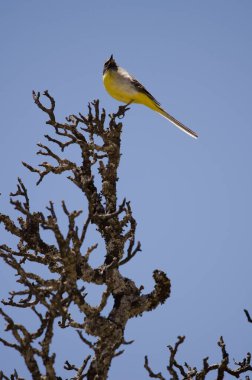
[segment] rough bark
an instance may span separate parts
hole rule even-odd
[[[51,126],[53,135],[44,135],[49,143],[60,148],[62,153],[58,154],[46,145],[38,144],[39,150],[37,154],[50,160],[43,162],[36,168],[24,162],[25,167],[39,176],[38,185],[49,174],[61,175],[68,171],[68,178],[82,193],[88,203],[86,221],[80,229],[77,225],[83,210],[69,211],[64,201],[62,207],[68,221],[68,234],[63,234],[55,210],[53,202],[49,202],[47,215],[40,211],[32,211],[27,189],[21,179],[18,179],[17,191],[11,194],[11,203],[20,214],[17,222],[12,220],[8,215],[0,214],[0,222],[9,233],[17,237],[19,241],[16,248],[0,243],[0,256],[16,273],[19,283],[23,285],[23,291],[12,291],[8,300],[2,302],[6,307],[29,308],[41,324],[34,333],[23,325],[17,324],[2,308],[0,312],[6,323],[6,330],[12,333],[15,343],[0,338],[3,344],[16,350],[23,356],[26,365],[33,379],[58,379],[55,363],[55,354],[49,353],[56,320],[61,328],[76,329],[80,338],[93,352],[93,356],[88,356],[81,365],[77,366],[66,361],[64,369],[75,371],[74,379],[105,380],[113,358],[123,353],[121,346],[127,344],[124,337],[125,326],[129,320],[155,308],[166,301],[170,294],[170,281],[162,271],[154,270],[153,277],[155,283],[153,291],[147,294],[142,294],[143,287],[138,288],[133,280],[123,276],[120,271],[120,267],[130,261],[141,249],[141,244],[135,240],[136,224],[129,201],[123,200],[118,203],[117,194],[118,170],[120,159],[122,124],[120,119],[124,117],[127,107],[119,107],[118,112],[109,116],[109,122],[107,127],[105,110],[100,111],[98,100],[89,105],[87,117],[81,114],[69,116],[64,123],[57,122],[55,114],[55,100],[46,90],[44,94],[50,104],[48,108],[41,102],[39,93],[33,93],[33,98],[36,104],[48,117],[47,124]],[[90,223],[94,224],[105,243],[106,248],[103,264],[95,268],[89,264],[89,256],[100,247],[95,243],[84,252],[83,246]],[[98,306],[91,305],[86,301],[85,282],[106,286]],[[28,271],[26,266],[28,262],[36,263],[49,269],[53,276],[49,279]],[[62,156],[69,146],[74,146],[81,151],[82,163],[78,164],[70,159]],[[83,323],[75,322],[68,310],[73,303],[85,317]],[[42,238],[41,230],[51,230],[57,243],[51,245]],[[113,307],[106,317],[102,312],[110,295],[114,300]],[[101,188],[98,187],[95,176],[96,167],[101,178]],[[97,339],[93,344],[86,338],[85,333]],[[37,312],[40,305],[44,307],[45,313]],[[42,358],[43,368],[39,364],[38,357]],[[34,347],[39,340],[40,349]],[[13,378],[20,378],[14,371]],[[83,287],[78,284],[83,281]]]

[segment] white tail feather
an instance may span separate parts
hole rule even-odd
[[[162,116],[169,120],[172,123],[177,127],[190,136],[196,139],[198,138],[198,137],[197,133],[193,131],[180,122],[176,119],[161,108],[158,108],[157,112]]]

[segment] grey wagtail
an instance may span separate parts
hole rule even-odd
[[[105,63],[103,71],[103,82],[106,89],[109,94],[114,98],[119,101],[123,102],[127,104],[134,103],[142,104],[157,112],[167,119],[176,126],[183,131],[194,138],[198,138],[198,134],[193,131],[184,125],[172,116],[162,109],[160,103],[147,91],[145,87],[132,76],[124,69],[118,66],[112,55]]]

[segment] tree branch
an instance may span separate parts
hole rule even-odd
[[[40,324],[37,330],[31,332],[28,327],[16,323],[2,310],[1,314],[7,323],[7,329],[13,336],[14,342],[0,338],[2,344],[18,351],[23,357],[33,379],[58,379],[55,368],[55,354],[50,352],[55,330],[55,320],[61,329],[78,329],[79,338],[94,352],[93,357],[88,356],[79,368],[66,361],[65,369],[76,371],[74,379],[105,380],[113,359],[124,353],[120,346],[126,344],[124,333],[128,320],[153,309],[165,302],[170,295],[170,281],[162,271],[154,271],[153,276],[155,283],[153,291],[148,294],[141,295],[142,287],[138,288],[133,280],[123,276],[118,269],[127,263],[142,249],[139,241],[136,245],[136,222],[129,202],[125,199],[118,204],[117,194],[118,172],[121,156],[121,138],[123,127],[121,120],[129,108],[121,105],[117,112],[109,115],[107,123],[105,109],[100,110],[99,101],[95,100],[88,105],[88,114],[69,115],[64,122],[57,121],[55,99],[45,90],[44,95],[49,105],[45,105],[39,92],[33,92],[33,99],[38,108],[44,112],[47,118],[46,124],[51,128],[51,133],[44,136],[51,146],[39,142],[37,155],[47,160],[34,167],[27,163],[22,163],[29,171],[38,175],[37,186],[50,174],[57,175],[67,174],[67,178],[87,201],[86,220],[80,227],[80,216],[85,210],[70,210],[65,201],[61,203],[67,227],[61,226],[62,220],[57,215],[53,201],[49,201],[46,212],[34,211],[25,185],[19,177],[16,192],[11,193],[11,203],[19,215],[17,224],[7,215],[0,214],[0,222],[10,234],[14,235],[18,240],[17,247],[13,248],[6,244],[0,244],[0,258],[14,270],[18,282],[22,288],[10,292],[8,300],[3,300],[4,306],[30,310]],[[88,230],[92,223],[103,240],[105,246],[101,265],[93,267],[89,264],[90,256],[98,247],[97,243],[89,244],[87,240]],[[99,305],[92,305],[87,302],[86,283],[104,287]],[[73,161],[71,151],[73,147],[80,153],[81,161],[77,163]],[[78,307],[80,321],[75,320],[71,314],[72,304]],[[50,244],[44,236],[43,231],[50,231],[56,243]],[[83,336],[87,333],[97,340],[93,344]],[[48,269],[46,276],[39,270],[41,264]],[[108,306],[109,297],[113,298],[113,305],[104,313]],[[32,271],[27,270],[32,267]]]
[[[169,363],[167,367],[168,372],[171,375],[170,380],[181,380],[179,379],[187,380],[203,380],[207,378],[209,374],[215,373],[215,378],[218,380],[224,379],[225,374],[229,374],[230,376],[235,378],[239,378],[241,374],[252,371],[251,360],[251,355],[247,353],[247,357],[240,362],[233,362],[238,367],[234,369],[229,367],[229,354],[227,353],[225,344],[223,339],[221,336],[218,342],[218,346],[221,348],[222,358],[220,362],[215,364],[210,365],[208,362],[208,357],[203,359],[203,365],[201,370],[199,370],[195,367],[191,367],[186,362],[183,366],[177,362],[176,357],[178,350],[180,346],[184,342],[185,338],[184,336],[179,336],[177,341],[174,346],[168,346],[170,353]],[[149,366],[147,357],[146,355],[144,366],[148,373],[150,377],[165,380],[165,377],[161,373],[155,374]]]

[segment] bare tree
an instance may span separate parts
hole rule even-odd
[[[134,281],[122,275],[120,267],[128,263],[141,249],[140,242],[136,242],[136,224],[129,201],[118,202],[117,193],[118,169],[120,158],[122,124],[120,120],[128,109],[127,106],[121,106],[117,113],[110,115],[106,127],[106,114],[104,108],[100,112],[98,100],[89,105],[87,117],[81,114],[69,116],[63,124],[56,120],[54,99],[46,90],[44,94],[51,106],[47,107],[40,101],[40,94],[33,93],[34,102],[48,117],[47,124],[51,126],[53,135],[44,135],[50,144],[60,149],[60,155],[46,145],[38,144],[38,155],[47,157],[50,161],[42,162],[37,169],[24,162],[25,167],[39,176],[38,185],[49,174],[59,175],[69,172],[68,180],[79,189],[81,194],[87,201],[88,208],[85,222],[81,224],[80,219],[83,210],[69,210],[64,200],[61,207],[69,223],[66,234],[58,220],[53,201],[49,201],[47,212],[32,211],[27,189],[19,177],[16,192],[12,193],[10,202],[19,214],[17,221],[13,221],[8,215],[0,214],[0,222],[10,234],[15,236],[19,243],[14,247],[0,243],[0,256],[7,265],[13,269],[23,289],[10,291],[8,300],[3,300],[4,309],[0,308],[0,313],[6,324],[6,331],[13,335],[10,341],[0,337],[0,342],[6,346],[15,350],[22,356],[33,380],[62,379],[57,374],[55,363],[56,354],[51,349],[56,322],[60,328],[75,330],[81,340],[90,350],[91,354],[84,358],[82,364],[73,364],[66,360],[64,369],[73,372],[71,379],[103,380],[107,378],[112,359],[124,353],[122,346],[132,343],[125,340],[124,333],[128,320],[153,309],[165,302],[170,295],[170,281],[163,271],[157,270],[153,272],[155,287],[149,294],[142,294],[143,286],[137,287]],[[222,336],[218,342],[222,356],[219,363],[209,365],[208,358],[203,359],[202,369],[179,363],[176,358],[179,347],[186,337],[180,336],[174,346],[168,346],[170,354],[167,369],[171,380],[188,379],[202,380],[214,373],[217,380],[223,380],[225,375],[238,378],[245,373],[251,371],[251,357],[249,353],[242,361],[234,362],[235,368],[231,369],[229,356]],[[98,232],[105,244],[102,264],[97,267],[90,266],[90,256],[96,250],[101,249],[95,241],[87,250],[83,249],[87,239],[87,234],[91,224],[95,225]],[[15,321],[6,310],[10,308],[29,309],[38,323],[38,328],[33,331],[28,327]],[[86,299],[87,294],[86,287],[87,283],[105,287],[98,306],[91,305]],[[61,155],[72,145],[81,152],[81,165]],[[150,378],[167,379],[161,372],[153,373],[146,355],[144,366]],[[29,271],[29,262],[47,268],[50,274],[42,278],[41,271]],[[0,370],[0,379],[22,379],[15,369],[9,377]],[[77,306],[82,322],[75,320],[71,314],[72,305]],[[55,239],[55,245],[46,241],[43,234],[45,230],[51,232]],[[113,298],[113,305],[109,311],[105,311],[109,297]],[[250,323],[251,318],[247,310],[244,311]],[[99,174],[101,186],[96,179]]]
[[[64,123],[57,122],[55,114],[55,100],[46,90],[44,94],[50,105],[46,107],[40,99],[40,93],[33,93],[33,98],[38,108],[44,112],[48,118],[47,122],[52,128],[53,135],[44,135],[49,143],[60,149],[62,153],[58,154],[46,145],[38,144],[39,150],[37,154],[51,160],[40,163],[39,168],[23,163],[31,172],[38,174],[38,185],[49,174],[71,173],[67,178],[78,188],[87,201],[88,209],[85,222],[79,228],[79,218],[83,210],[70,211],[63,200],[62,208],[68,221],[68,232],[64,234],[56,214],[54,203],[50,201],[46,212],[32,211],[27,188],[19,178],[16,192],[12,193],[10,202],[19,213],[17,221],[12,220],[8,215],[0,214],[0,221],[8,232],[19,240],[16,247],[0,243],[0,256],[6,264],[15,271],[18,283],[22,285],[22,290],[12,290],[8,300],[1,301],[5,306],[0,312],[6,323],[6,330],[12,334],[12,340],[0,339],[4,345],[18,351],[23,358],[33,379],[60,379],[55,368],[55,353],[50,352],[56,320],[60,327],[76,330],[82,342],[88,346],[92,352],[80,365],[66,362],[64,368],[74,372],[72,379],[106,379],[113,358],[123,353],[122,346],[132,342],[126,342],[124,336],[125,327],[129,319],[150,311],[166,301],[170,294],[170,281],[163,271],[156,270],[152,273],[155,283],[154,289],[149,294],[142,294],[143,287],[137,287],[134,281],[122,275],[120,267],[128,263],[141,249],[140,243],[135,241],[136,224],[129,201],[118,202],[117,195],[118,168],[120,160],[120,154],[122,124],[120,120],[128,109],[127,106],[121,106],[117,113],[110,115],[107,123],[105,110],[100,111],[98,100],[89,105],[87,117],[81,114],[68,117]],[[85,251],[83,247],[90,224],[94,224],[105,243],[104,262],[98,267],[92,267],[89,262],[90,255],[99,248],[96,242]],[[34,331],[22,324],[17,323],[6,311],[10,307],[30,310],[39,323],[39,327]],[[85,283],[91,283],[105,288],[98,306],[91,305],[86,300]],[[70,146],[75,146],[81,153],[82,161],[80,165],[68,158],[62,156]],[[49,278],[28,270],[29,263],[35,263],[48,269],[51,274]],[[71,314],[70,307],[76,305],[82,318],[82,322],[75,321]],[[52,244],[46,241],[43,234],[44,229],[52,232],[56,243]],[[113,306],[106,316],[104,310],[109,297],[113,298]],[[96,181],[97,169],[101,180],[100,189]],[[15,370],[10,379],[21,379]],[[88,341],[86,334],[95,337],[95,342]],[[0,371],[0,379],[9,379],[4,373]]]

